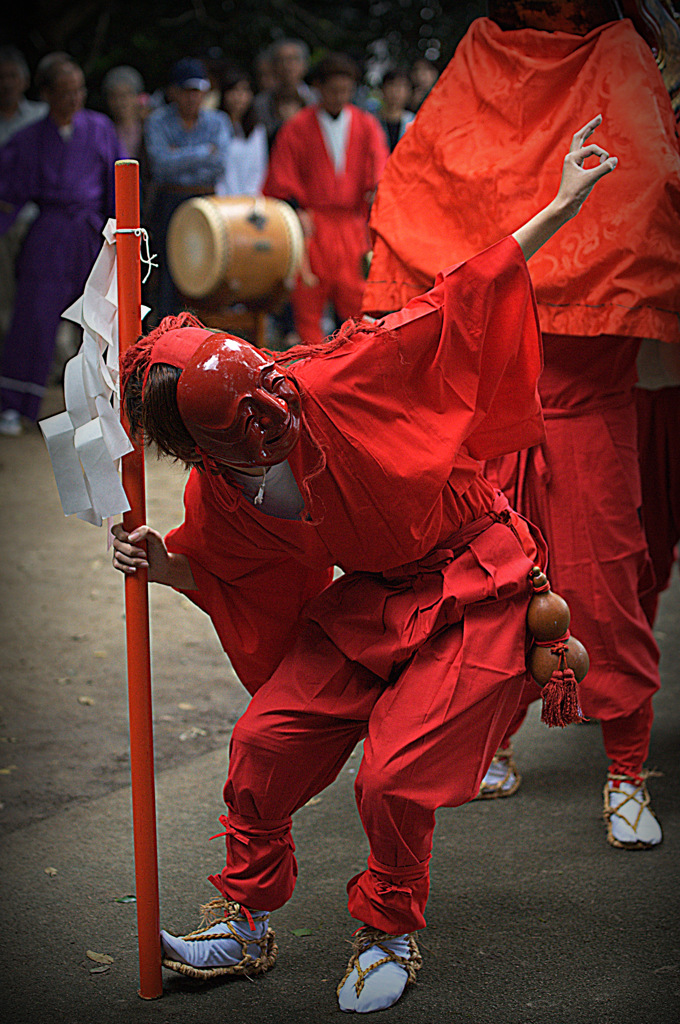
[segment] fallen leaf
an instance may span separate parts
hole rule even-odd
[[[127,895],[123,896],[114,898],[115,902],[123,904],[134,903],[136,902],[136,897],[133,895]]]
[[[69,677],[60,677],[57,679],[57,683],[62,685],[67,684],[71,682],[71,678]]]
[[[97,952],[91,950],[87,950],[86,953],[87,958],[99,964],[111,964],[114,962],[114,958],[110,955]]]
[[[56,876],[58,873],[57,869],[53,867],[48,867],[44,869],[44,873],[52,877]]]
[[[292,929],[292,934],[298,937],[308,936],[314,934],[314,930],[307,928],[298,928],[296,929]]]
[[[78,696],[78,701],[81,705],[90,706],[94,705],[95,702],[94,699],[88,696]]]
[[[105,650],[95,650],[92,655],[97,658],[104,659],[108,657],[108,652]]]
[[[99,974],[108,972],[111,969],[109,964],[96,967],[90,968],[89,974]]]
[[[302,806],[315,806],[322,802],[322,798],[317,796],[311,798]]]
[[[12,744],[17,742],[15,737],[11,736],[6,736],[8,737],[0,737],[0,742],[11,743],[13,743]]]
[[[179,709],[189,711],[195,709],[195,706],[190,703],[182,702],[177,705]]]
[[[13,771],[17,770],[17,765],[10,765],[0,769],[0,775],[9,775]]]
[[[180,742],[184,742],[188,740],[193,739],[197,737],[207,735],[207,730],[197,727],[192,727],[192,728],[180,734],[179,737]]]

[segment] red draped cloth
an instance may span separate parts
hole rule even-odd
[[[526,29],[505,32],[487,18],[475,21],[387,165],[372,212],[374,255],[363,304],[366,311],[393,309],[428,284],[441,261],[462,258],[519,227],[554,197],[560,177],[562,159],[573,132],[599,111],[605,119],[593,138],[620,158],[616,172],[598,184],[580,212],[532,258],[530,266],[544,338],[545,370],[538,384],[546,421],[546,442],[525,452],[505,456],[490,467],[515,506],[542,529],[551,553],[550,582],[571,603],[573,631],[590,651],[591,669],[581,689],[585,712],[606,720],[628,716],[647,703],[658,686],[658,651],[639,600],[652,581],[640,514],[641,499],[633,396],[636,354],[641,336],[675,343],[680,340],[679,234],[680,164],[672,107],[651,53],[628,20],[603,25],[584,37]]]
[[[620,159],[616,173],[597,186],[578,217],[569,223],[530,260],[542,330],[555,334],[588,336],[605,334],[680,340],[680,290],[678,286],[680,165],[671,103],[651,52],[628,20],[602,25],[585,37],[532,30],[504,31],[487,18],[475,21],[387,164],[372,211],[374,255],[364,297],[365,311],[395,309],[429,286],[439,267],[470,256],[521,226],[555,195],[568,142],[588,118],[601,111],[605,121],[593,138]]]

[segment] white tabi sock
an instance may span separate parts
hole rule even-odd
[[[339,1008],[345,1012],[369,1013],[388,1008],[399,1000],[408,982],[415,980],[415,972],[421,965],[422,961],[414,939],[410,935],[391,936],[372,929],[362,929],[355,938],[355,951],[350,960],[346,974],[337,989]]]

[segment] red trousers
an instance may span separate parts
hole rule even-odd
[[[364,738],[364,752],[356,783],[357,808],[370,843],[368,867],[348,883],[349,911],[357,920],[395,935],[424,927],[435,811],[440,806],[457,806],[475,797],[493,755],[513,717],[525,682],[525,618],[529,595],[527,575],[538,553],[525,526],[524,549],[507,525],[495,524],[443,568],[430,569],[405,581],[392,576],[388,584],[372,575],[357,589],[357,574],[349,574],[331,585],[342,594],[334,603],[335,644],[318,621],[307,620],[296,645],[267,684],[258,690],[235,727],[231,743],[229,776],[223,793],[227,807],[227,865],[212,881],[228,898],[254,909],[277,909],[291,897],[297,873],[290,819],[295,811],[334,780],[357,742]],[[339,649],[338,615],[345,591],[354,611],[362,597],[385,594],[376,633],[380,635],[380,646],[364,655],[377,667],[375,672]],[[382,670],[385,634],[391,621],[388,607],[403,609],[410,594],[409,629],[402,618],[394,621],[394,659],[390,672]],[[427,620],[427,637],[418,635],[418,621]],[[461,608],[461,592],[470,603]]]
[[[309,246],[309,256],[311,269],[318,279],[318,283],[311,286],[298,280],[291,296],[296,329],[303,343],[311,345],[322,343],[321,318],[327,303],[332,304],[341,322],[360,315],[365,284],[362,272],[362,258],[370,247],[367,225],[363,214],[340,210],[333,212],[314,212],[314,231]]]
[[[653,718],[652,699],[650,695],[639,708],[629,715],[601,721],[602,734],[605,751],[610,761],[609,772],[639,777],[648,754]],[[519,706],[502,742],[502,748],[507,748],[524,720],[529,706],[537,697],[540,691],[532,682],[525,687]]]

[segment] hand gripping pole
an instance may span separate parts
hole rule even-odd
[[[125,601],[133,824],[141,998],[153,999],[162,996],[160,944],[159,895],[153,754],[153,737],[147,571],[139,569],[136,574],[125,578]],[[140,215],[139,200],[139,164],[133,160],[119,160],[115,166],[116,221],[118,232],[116,239],[119,340],[119,357],[141,335]],[[131,508],[123,517],[124,529],[131,531],[146,521],[143,449],[135,445],[134,451],[124,457],[122,464],[122,480]],[[121,408],[121,418],[127,430],[125,415]]]

